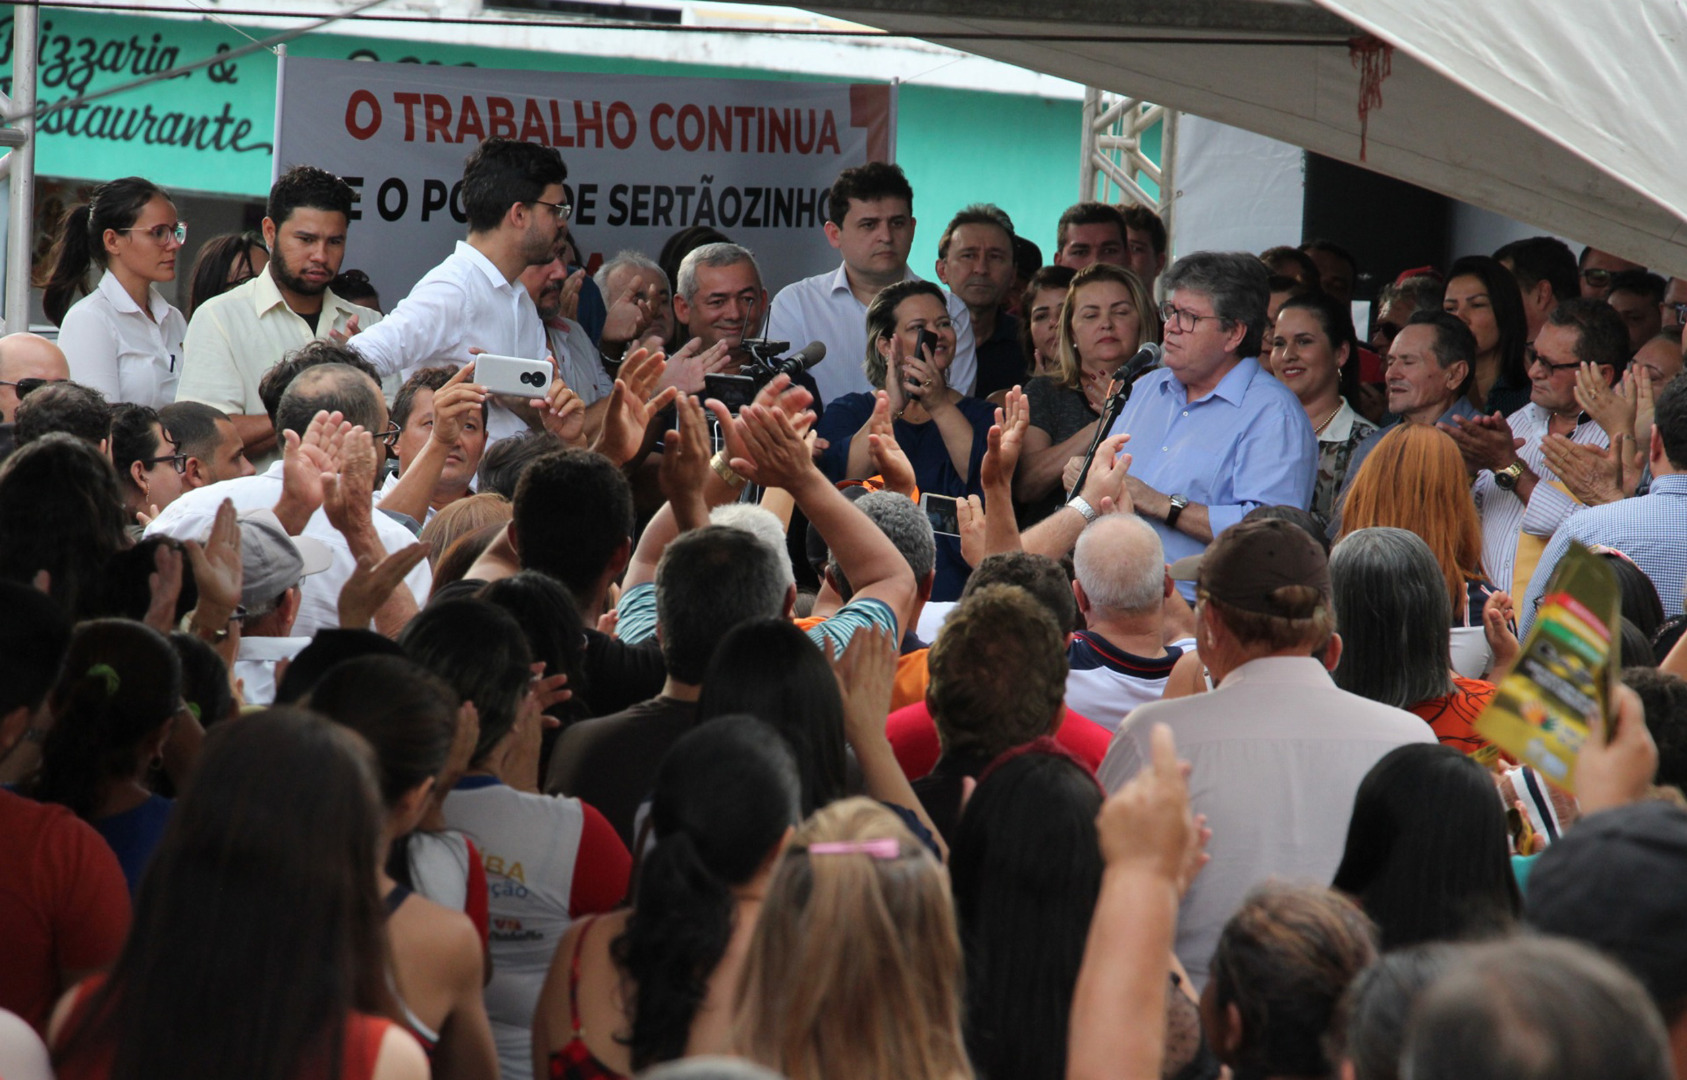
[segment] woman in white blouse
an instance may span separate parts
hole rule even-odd
[[[177,259],[187,231],[170,199],[162,189],[141,177],[125,177],[96,187],[87,204],[73,208],[64,219],[44,295],[45,312],[61,327],[58,343],[67,356],[73,381],[100,390],[111,402],[131,402],[156,408],[173,403],[181,369],[186,320],[158,291],[155,284],[175,280]],[[85,296],[88,270],[96,264],[105,270],[95,290]]]

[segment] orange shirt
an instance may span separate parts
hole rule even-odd
[[[1471,755],[1490,745],[1473,728],[1474,723],[1495,694],[1495,686],[1491,683],[1454,675],[1455,691],[1448,695],[1427,700],[1411,706],[1407,709],[1429,723],[1440,742],[1453,746]]]

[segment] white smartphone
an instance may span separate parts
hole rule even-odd
[[[491,392],[527,398],[543,398],[553,378],[553,367],[547,362],[493,354],[480,354],[475,359],[474,382],[485,387]]]
[[[922,493],[920,501],[921,508],[926,514],[935,535],[959,537],[959,527],[956,507],[957,499],[953,497]]]

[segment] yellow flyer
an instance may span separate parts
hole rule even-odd
[[[1556,567],[1515,666],[1499,685],[1495,696],[1474,725],[1476,732],[1573,795],[1575,791],[1575,764],[1593,717],[1608,717],[1616,679],[1620,673],[1619,642],[1620,596],[1613,569],[1581,544],[1574,542]]]

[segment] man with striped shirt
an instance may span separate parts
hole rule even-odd
[[[1068,648],[1069,672],[1066,687],[1067,707],[1114,732],[1138,704],[1161,699],[1167,677],[1184,650],[1195,647],[1192,639],[1169,644],[1164,641],[1164,604],[1173,586],[1158,534],[1145,520],[1133,514],[1109,514],[1089,525],[1076,543],[1074,558],[1076,578],[1072,588],[1087,628],[1074,634]]]

